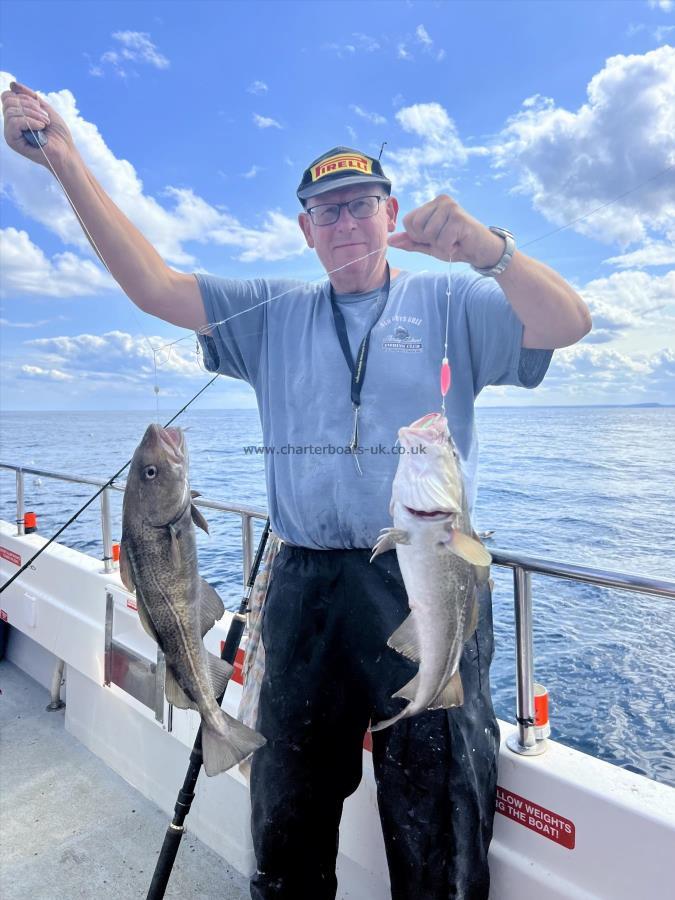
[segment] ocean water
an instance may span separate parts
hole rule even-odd
[[[479,408],[477,420],[481,449],[480,486],[474,524],[477,530],[495,530],[487,545],[554,560],[675,581],[675,408]],[[562,743],[675,786],[675,601],[537,576],[533,577],[535,677],[549,689],[552,736]],[[1,461],[107,479],[129,458],[151,417],[147,412],[3,413]],[[192,486],[209,498],[264,508],[266,502],[262,456],[245,455],[241,448],[261,442],[257,412],[188,410],[177,423],[188,429]],[[238,606],[242,592],[239,518],[206,510],[212,534],[198,536],[202,574],[219,590],[229,609]],[[492,669],[493,695],[498,716],[513,722],[515,714],[515,671],[512,575],[494,567],[495,657]],[[26,509],[37,512],[40,532],[49,537],[94,492],[91,488],[26,476]],[[95,555],[102,555],[98,501],[67,529],[60,541]],[[14,520],[14,473],[0,471],[0,516]],[[121,534],[121,494],[113,494],[114,536]]]

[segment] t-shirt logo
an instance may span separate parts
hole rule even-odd
[[[411,335],[410,331],[404,325],[397,325],[392,333],[387,335],[384,339],[382,345],[384,350],[403,352],[421,352],[423,347],[421,337]]]

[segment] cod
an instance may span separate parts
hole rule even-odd
[[[371,726],[372,731],[380,730],[403,718],[431,709],[459,706],[463,703],[463,690],[459,669],[464,643],[475,631],[478,612],[478,589],[488,579],[491,557],[472,529],[458,455],[449,433],[446,418],[439,414],[430,414],[399,430],[401,454],[392,487],[390,510],[394,527],[382,530],[371,558],[395,547],[411,612],[387,641],[390,647],[419,664],[418,674],[392,696],[410,701],[396,716]]]
[[[167,700],[178,708],[198,710],[201,716],[203,761],[206,774],[212,776],[231,768],[265,743],[264,737],[222,711],[216,699],[224,691],[233,667],[205,649],[203,637],[224,612],[224,604],[216,592],[198,573],[195,524],[208,532],[208,525],[194,503],[188,480],[188,457],[183,432],[178,428],[163,428],[151,423],[133,456],[123,500],[123,528],[120,557],[120,574],[126,589],[136,592],[138,614],[144,628],[164,652],[166,664],[165,692]]]

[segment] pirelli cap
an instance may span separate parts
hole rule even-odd
[[[298,198],[303,201],[327,191],[359,184],[380,184],[385,186],[389,193],[391,189],[391,182],[385,176],[379,161],[351,148],[340,146],[331,149],[314,160],[304,172],[297,193]]]

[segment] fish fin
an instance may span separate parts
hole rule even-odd
[[[447,708],[461,706],[464,699],[463,687],[459,671],[456,671],[449,680],[430,705],[429,709]]]
[[[202,719],[202,752],[205,772],[207,776],[213,776],[232,768],[260,747],[266,742],[262,735],[235,719],[229,716],[221,710],[224,729],[222,733],[210,726]]]
[[[392,633],[387,642],[388,646],[400,653],[404,656],[414,661],[419,662],[421,657],[418,633],[414,618],[411,612],[400,626]]]
[[[119,560],[120,570],[120,577],[124,586],[128,591],[133,593],[136,589],[131,565],[125,543],[122,541],[120,548],[120,556]]]
[[[201,493],[197,491],[193,490],[191,490],[190,493],[192,499],[196,498],[202,495],[201,494]]]
[[[189,698],[176,679],[170,667],[167,665],[165,677],[165,693],[167,701],[174,706],[181,709],[198,709],[197,704]]]
[[[417,674],[393,695],[393,698],[397,698],[406,699],[412,701],[415,699],[417,693],[419,682],[419,674]]]
[[[194,505],[196,504],[191,504],[191,516],[193,521],[195,525],[199,527],[203,530],[208,534],[209,532],[209,527],[207,521],[199,509]]]
[[[207,655],[208,667],[212,685],[216,697],[220,697],[224,693],[233,670],[233,666],[216,655],[209,652]]]
[[[238,768],[240,774],[244,778],[248,785],[250,785],[251,767],[251,758],[247,758],[239,763]]]
[[[478,592],[476,588],[474,591],[470,613],[465,624],[464,635],[463,633],[464,641],[468,640],[475,631],[477,626],[478,620],[479,605],[478,604]]]
[[[170,538],[170,543],[172,562],[176,567],[180,566],[181,562],[180,542],[179,541],[176,529],[172,524],[168,527]]]
[[[390,528],[382,529],[374,547],[370,562],[377,556],[383,553],[395,549],[396,543],[406,544],[410,544],[410,536],[408,532],[402,529]]]
[[[200,596],[201,636],[203,637],[224,614],[225,608],[222,600],[214,588],[203,579],[200,580]]]
[[[144,629],[153,640],[159,645],[161,645],[155,628],[146,606],[141,596],[137,595],[136,603],[139,619]]]
[[[461,558],[475,566],[484,567],[488,566],[492,563],[492,558],[490,554],[482,544],[482,543],[456,529],[451,528],[449,532],[450,538],[448,543],[449,549]]]
[[[398,721],[406,715],[407,707],[392,718],[382,721],[381,721],[374,725],[370,724],[369,730],[371,733],[383,730]]]

